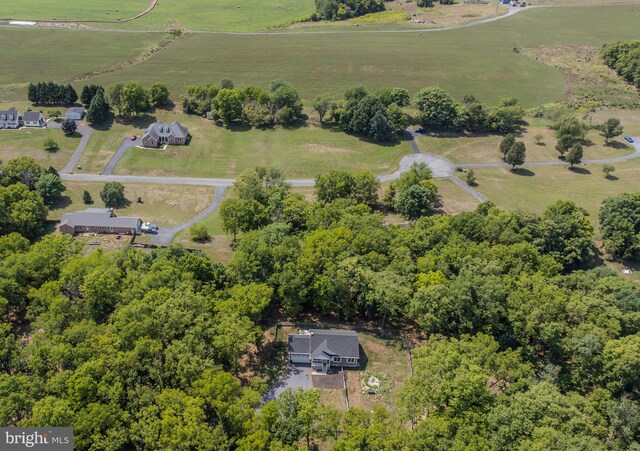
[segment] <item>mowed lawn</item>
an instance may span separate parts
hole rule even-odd
[[[416,141],[423,152],[429,152],[441,155],[456,163],[503,163],[502,156],[499,150],[499,146],[504,136],[495,134],[479,135],[468,135],[460,133],[440,133],[432,135],[417,136]],[[523,133],[518,135],[516,139],[526,144],[526,162],[552,161],[558,160],[559,154],[555,149],[556,141],[555,132],[547,127],[527,127]],[[585,160],[617,157],[632,153],[634,149],[621,138],[613,140],[609,145],[605,146],[603,137],[595,130],[590,130],[586,136],[587,142],[583,147]],[[538,145],[535,136],[540,134],[543,138]]]
[[[165,81],[176,96],[184,92],[187,85],[215,82],[224,77],[231,78],[238,85],[253,84],[264,85],[275,79],[284,79],[297,87],[308,102],[324,92],[339,98],[348,86],[363,85],[373,90],[383,86],[402,86],[414,92],[423,86],[438,85],[448,90],[459,100],[466,94],[473,94],[487,103],[493,103],[506,96],[517,96],[528,107],[561,99],[564,80],[559,70],[515,52],[513,48],[525,48],[549,45],[600,45],[606,42],[637,37],[638,7],[629,5],[573,8],[543,8],[526,11],[504,20],[456,30],[418,33],[371,33],[355,31],[333,34],[312,34],[303,32],[267,35],[194,34],[186,36],[141,64],[91,79],[94,83],[108,84],[118,80]]]
[[[212,202],[215,192],[214,187],[171,185],[137,184],[125,183],[125,196],[128,201],[126,207],[116,209],[116,215],[121,216],[138,216],[145,221],[154,222],[161,226],[172,226],[181,224],[194,217],[203,210]],[[64,213],[83,210],[89,207],[105,207],[99,195],[105,183],[64,181],[66,189],[63,194],[63,198],[59,204],[50,210],[49,219],[58,221]],[[85,190],[89,191],[94,203],[90,205],[83,204],[82,195]],[[143,202],[136,202],[139,196]]]
[[[0,130],[0,160],[6,163],[9,160],[21,156],[29,156],[33,158],[41,165],[46,168],[51,166],[58,170],[63,168],[67,164],[81,139],[80,134],[75,137],[66,137],[60,129],[46,128],[42,129],[38,128],[24,128],[17,130]],[[55,152],[48,152],[43,149],[44,141],[49,138],[53,139],[61,148]]]
[[[506,168],[474,168],[478,182],[477,190],[501,208],[512,209],[520,209],[540,213],[548,206],[558,200],[570,200],[589,211],[595,224],[601,203],[605,198],[627,192],[637,192],[640,188],[640,160],[636,159],[623,163],[616,163],[612,179],[605,178],[600,164],[581,166],[575,171],[569,170],[567,166],[538,167],[525,168],[515,173]]]
[[[258,166],[276,166],[282,169],[286,178],[314,178],[317,174],[333,169],[356,170],[368,170],[375,174],[393,172],[402,156],[412,152],[406,140],[392,145],[381,145],[367,142],[334,129],[308,125],[297,128],[251,129],[232,130],[217,126],[211,121],[195,116],[188,116],[175,112],[162,112],[157,115],[160,120],[171,121],[176,119],[188,127],[192,138],[189,146],[169,146],[165,149],[131,148],[116,167],[116,174],[149,175],[165,175],[191,177],[234,178],[243,171]],[[111,145],[111,155],[119,143],[117,139]],[[91,164],[82,170],[97,169],[96,164]],[[106,151],[101,153],[100,165],[107,155]],[[122,133],[119,140],[128,135]]]

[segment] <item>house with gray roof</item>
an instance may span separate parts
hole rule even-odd
[[[289,361],[294,364],[310,365],[313,369],[326,373],[333,368],[358,368],[360,359],[358,335],[352,331],[325,330],[311,329],[313,330],[302,331],[298,334],[288,334],[288,345]]]
[[[6,111],[0,111],[0,129],[15,129],[19,128],[20,124],[20,113],[13,108]]]
[[[42,113],[40,112],[25,112],[23,116],[23,122],[26,127],[46,127],[46,122]]]
[[[82,107],[70,107],[65,114],[66,119],[69,120],[80,120],[84,117],[85,111],[86,110]]]
[[[64,214],[60,223],[60,232],[72,235],[79,233],[96,233],[141,235],[142,219],[135,217],[117,217],[112,209],[106,208],[88,208],[87,210]]]
[[[175,145],[187,145],[190,136],[188,132],[188,128],[176,121],[169,124],[161,122],[154,122],[147,128],[142,138],[142,144],[146,147],[159,147],[166,144]]]

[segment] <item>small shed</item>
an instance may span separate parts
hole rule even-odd
[[[86,110],[82,107],[73,107],[68,109],[65,115],[67,120],[80,120],[84,117],[85,111]]]

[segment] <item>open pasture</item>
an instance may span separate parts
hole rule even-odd
[[[617,163],[611,178],[605,178],[600,164],[578,166],[576,170],[569,170],[567,166],[532,167],[513,172],[506,168],[474,168],[478,182],[476,189],[499,207],[513,210],[520,209],[540,213],[548,206],[558,200],[571,200],[588,211],[593,222],[597,222],[597,216],[601,203],[605,198],[627,192],[637,192],[639,188],[638,179],[640,172],[640,161],[636,159],[623,163]]]
[[[318,173],[333,169],[357,170],[365,169],[377,174],[393,171],[402,157],[412,151],[405,140],[392,145],[381,145],[367,142],[331,128],[322,128],[309,125],[286,129],[279,127],[272,129],[229,129],[217,126],[212,122],[196,116],[188,116],[174,112],[159,112],[157,118],[168,123],[176,119],[189,128],[192,139],[188,146],[169,146],[163,150],[131,148],[116,167],[116,174],[180,176],[191,177],[234,178],[243,171],[261,165],[273,165],[282,169],[287,178],[314,178]],[[99,164],[91,163],[91,153],[86,155],[89,165],[82,168],[96,170],[117,148],[118,141],[109,145],[110,153],[93,147],[90,152],[100,151]],[[128,135],[122,132],[120,140]],[[115,129],[107,133],[114,135]]]
[[[197,186],[167,185],[141,184],[125,183],[125,197],[128,201],[126,206],[116,209],[116,215],[121,216],[138,216],[145,221],[154,222],[161,226],[174,226],[185,222],[195,216],[211,203],[215,194],[215,189],[211,187]],[[49,219],[59,220],[64,213],[83,210],[89,207],[105,207],[99,195],[105,183],[64,181],[65,189],[61,202],[49,211]],[[82,195],[85,190],[89,191],[94,203],[90,205],[83,204]],[[139,196],[143,202],[136,202]]]
[[[499,150],[499,145],[504,136],[495,134],[471,135],[453,133],[441,133],[416,137],[416,141],[423,152],[429,152],[441,155],[456,163],[503,163],[502,156]],[[554,149],[557,141],[554,131],[546,127],[527,127],[523,133],[516,135],[516,139],[523,142],[526,146],[526,162],[552,161],[557,160],[560,154]],[[583,147],[585,160],[619,157],[634,152],[633,148],[620,137],[612,141],[609,145],[605,146],[603,142],[604,140],[598,131],[592,130],[586,135],[587,142]],[[539,145],[536,141],[536,135],[543,136]]]
[[[72,137],[66,137],[60,129],[48,128],[22,128],[18,130],[0,130],[0,161],[6,162],[11,159],[21,156],[28,156],[33,158],[41,165],[45,168],[51,166],[58,170],[63,168],[67,164],[81,139],[79,135]],[[54,152],[45,151],[43,147],[44,141],[49,138],[53,139],[61,148]]]

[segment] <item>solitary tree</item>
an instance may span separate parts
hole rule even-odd
[[[500,144],[499,149],[503,156],[503,160],[506,156],[507,152],[511,149],[515,142],[516,142],[515,137],[512,133],[508,133],[502,140]]]
[[[36,184],[36,190],[42,198],[45,205],[52,206],[60,197],[65,188],[62,183],[61,179],[59,175],[48,172],[40,176],[40,177]]]
[[[106,207],[117,207],[123,205],[125,201],[124,187],[121,183],[113,181],[115,182],[107,182],[104,186],[100,193],[100,196],[104,203]]]
[[[87,190],[84,190],[82,196],[84,205],[85,204],[92,204],[93,202],[93,200],[90,194]]]
[[[602,135],[605,139],[605,144],[608,144],[610,140],[618,136],[622,135],[624,130],[621,124],[619,119],[615,118],[609,118],[601,127]]]
[[[224,89],[234,89],[234,84],[232,80],[228,79],[222,79],[220,83],[221,88]]]
[[[605,164],[603,167],[603,173],[604,173],[606,178],[611,178],[611,175],[614,171],[615,173],[615,168],[613,165],[609,164]]]
[[[475,186],[477,182],[476,176],[474,171],[473,169],[469,169],[465,174],[465,179],[466,183],[470,186]]]
[[[75,121],[76,120],[65,120],[62,124],[61,129],[62,127],[62,130],[66,136],[70,136],[74,134],[75,133],[77,129],[77,125]]]
[[[575,144],[569,151],[565,160],[570,163],[570,168],[573,168],[575,164],[579,164],[582,160],[583,156],[583,148],[581,144]]]
[[[562,135],[558,140],[555,147],[560,154],[560,158],[564,158],[564,154],[573,147],[576,143],[575,137],[568,135]]]
[[[534,136],[534,138],[537,145],[538,145],[542,144],[544,137],[542,134],[539,133]]]
[[[59,150],[59,146],[52,138],[48,138],[44,141],[43,148],[48,152],[55,152]]]
[[[330,110],[331,102],[328,97],[324,96],[319,96],[316,100],[313,107],[315,111],[319,114],[320,123],[323,123],[323,119],[327,112]]]
[[[506,154],[505,158],[505,162],[511,165],[513,170],[518,166],[524,165],[526,154],[526,147],[524,143],[517,141],[513,145]]]

